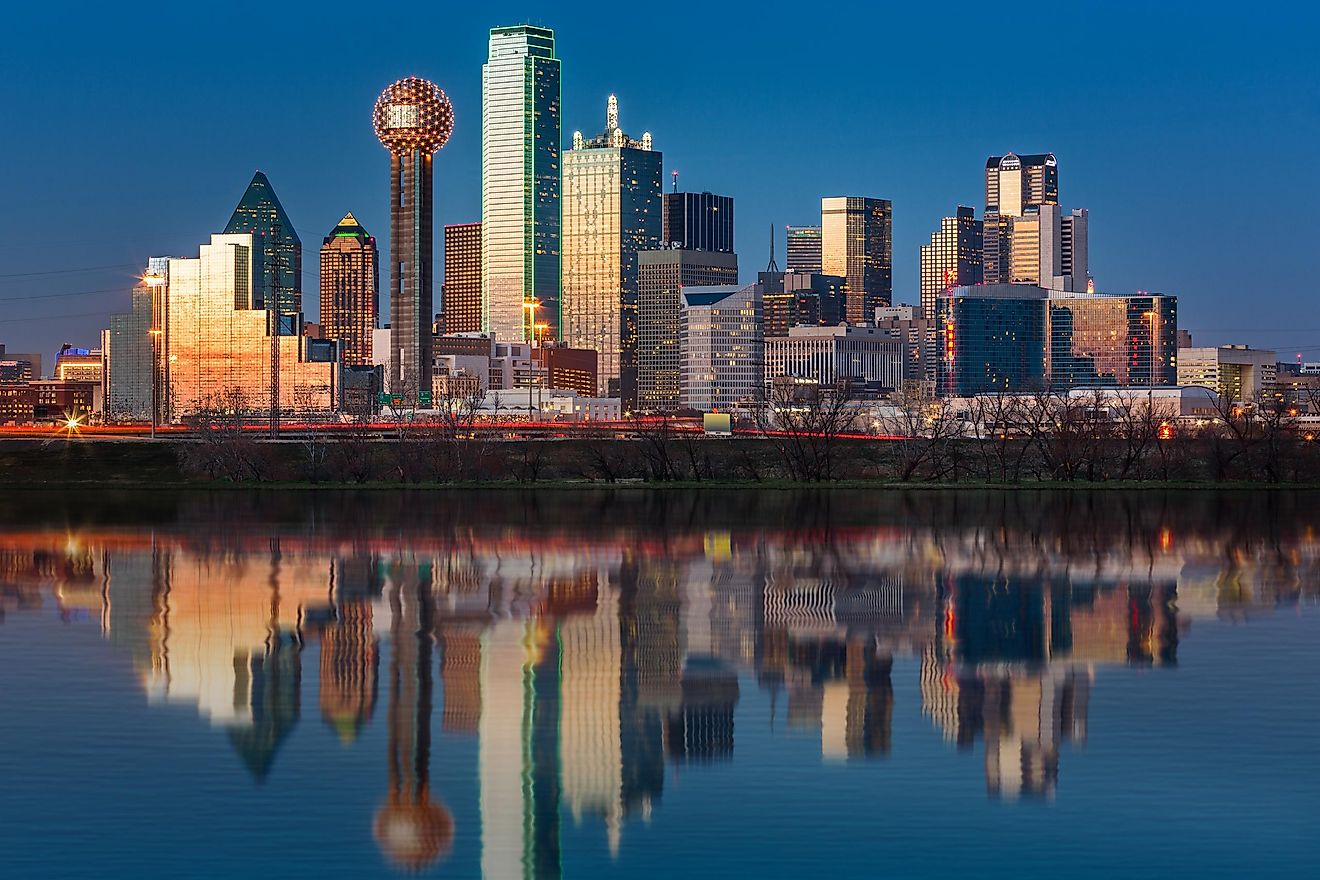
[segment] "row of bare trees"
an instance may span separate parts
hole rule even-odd
[[[342,483],[393,482],[403,484],[502,481],[582,480],[601,483],[747,481],[831,482],[843,479],[894,482],[985,483],[1145,481],[1244,481],[1274,483],[1320,481],[1320,450],[1301,423],[1306,404],[1270,396],[1245,403],[1206,396],[1206,409],[1195,418],[1177,417],[1160,398],[1143,391],[1097,391],[1086,393],[986,394],[956,401],[936,398],[911,387],[887,401],[858,401],[846,387],[785,386],[775,387],[733,440],[711,438],[694,430],[691,422],[667,417],[634,417],[627,430],[611,436],[587,432],[558,441],[538,440],[501,441],[476,428],[482,398],[476,394],[446,398],[435,409],[395,408],[375,420],[342,424],[334,431],[316,425],[288,426],[288,439],[273,444],[262,437],[263,417],[253,412],[238,390],[216,397],[192,419],[197,438],[183,446],[184,472],[212,481],[253,482],[290,479]]]

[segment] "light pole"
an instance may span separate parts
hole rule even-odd
[[[166,282],[166,278],[157,272],[148,272],[142,276],[142,281],[151,292],[152,318],[152,326],[148,329],[152,347],[151,370],[152,395],[151,406],[151,419],[150,438],[155,439],[159,416],[160,376],[160,340],[164,331],[159,325],[161,321],[162,304],[160,302],[160,293]]]

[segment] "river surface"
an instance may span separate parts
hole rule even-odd
[[[392,491],[363,492],[11,493],[0,499],[0,877],[468,878],[1143,877],[1313,876],[1320,853],[1320,586],[1320,494],[1297,492],[978,492]]]

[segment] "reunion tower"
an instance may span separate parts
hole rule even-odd
[[[376,101],[373,120],[376,135],[391,154],[390,310],[391,348],[386,386],[391,393],[403,395],[410,403],[432,392],[433,183],[432,178],[433,154],[444,145],[452,132],[453,114],[450,100],[437,85],[421,78],[407,77],[388,86]]]

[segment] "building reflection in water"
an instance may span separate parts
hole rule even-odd
[[[226,734],[253,779],[266,780],[299,717],[304,655],[319,647],[319,709],[342,744],[352,746],[377,710],[381,631],[391,638],[385,680],[389,788],[370,826],[386,859],[403,870],[438,864],[454,846],[454,818],[431,786],[429,769],[436,677],[442,685],[437,727],[447,735],[476,738],[480,860],[485,877],[562,877],[564,823],[597,826],[610,853],[621,851],[631,819],[647,820],[662,802],[669,767],[733,760],[743,687],[768,692],[771,734],[817,738],[823,761],[883,759],[893,752],[895,658],[918,658],[921,709],[952,747],[983,750],[986,788],[992,797],[1052,796],[1059,787],[1064,744],[1086,742],[1090,693],[1107,666],[1172,666],[1191,620],[1202,614],[1239,615],[1314,588],[1320,547],[1308,531],[1285,544],[1242,537],[1224,563],[1221,535],[1175,540],[1167,530],[1142,546],[1066,541],[1064,534],[1015,534],[1011,527],[964,518],[962,525],[739,529],[466,525],[404,529],[387,536],[323,523],[306,535],[275,528],[130,534],[110,529],[11,531],[0,538],[0,612],[36,609],[50,594],[65,618],[94,620],[113,644],[130,654],[152,699],[188,703]]]

